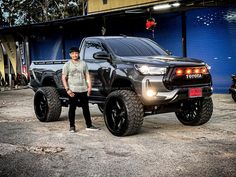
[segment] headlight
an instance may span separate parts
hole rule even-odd
[[[165,74],[167,69],[163,67],[159,67],[144,65],[135,65],[135,68],[140,72],[145,75],[163,75]]]

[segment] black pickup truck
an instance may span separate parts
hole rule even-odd
[[[80,58],[86,62],[88,66],[92,82],[92,92],[89,98],[89,102],[93,104],[97,104],[104,116],[106,126],[113,135],[120,136],[124,136],[137,133],[143,124],[143,117],[148,115],[171,112],[175,112],[176,116],[181,123],[192,126],[201,125],[209,121],[212,115],[213,109],[213,105],[211,97],[212,93],[212,81],[208,65],[200,60],[172,56],[153,41],[146,38],[119,36],[99,36],[84,38],[80,46]],[[30,85],[35,92],[34,101],[35,114],[40,121],[54,121],[59,119],[62,106],[68,106],[69,100],[61,80],[62,67],[66,60],[61,61],[55,60],[53,61],[36,61],[32,62],[30,69],[31,80]],[[78,107],[80,101],[78,99]]]

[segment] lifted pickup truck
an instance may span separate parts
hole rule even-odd
[[[113,135],[120,136],[132,135],[138,132],[143,123],[143,117],[154,114],[174,112],[181,123],[192,126],[201,125],[209,121],[212,115],[213,109],[213,105],[211,97],[212,93],[212,81],[208,65],[200,60],[171,56],[157,44],[153,41],[147,38],[116,36],[105,37],[88,37],[83,39],[80,46],[80,57],[87,63],[92,81],[92,92],[88,102],[98,105],[99,109],[103,112],[106,126]],[[59,119],[62,106],[68,106],[68,96],[61,82],[62,67],[66,60],[62,61],[53,60],[55,61],[33,61],[30,70],[31,80],[30,84],[35,92],[34,101],[35,114],[40,121],[54,121]]]

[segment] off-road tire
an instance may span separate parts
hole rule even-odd
[[[236,93],[232,93],[231,96],[232,94],[232,98],[236,103]]]
[[[195,99],[184,102],[179,106],[181,106],[180,111],[176,112],[175,113],[178,119],[182,124],[191,126],[195,126],[204,124],[209,121],[212,115],[213,111],[213,103],[211,98],[205,98],[201,99]]]
[[[44,122],[48,122],[55,121],[59,120],[61,112],[61,103],[59,99],[59,96],[56,89],[53,87],[40,87],[36,92],[34,98],[34,108],[36,116],[40,121]]]
[[[136,94],[135,92],[128,90],[117,90],[109,94],[106,100],[104,108],[104,115],[105,123],[108,129],[113,135],[118,136],[124,136],[136,134],[140,129],[143,123],[143,106],[140,100]]]

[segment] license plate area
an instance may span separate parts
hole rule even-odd
[[[188,94],[189,98],[200,97],[202,97],[202,88],[189,88],[189,90]]]

